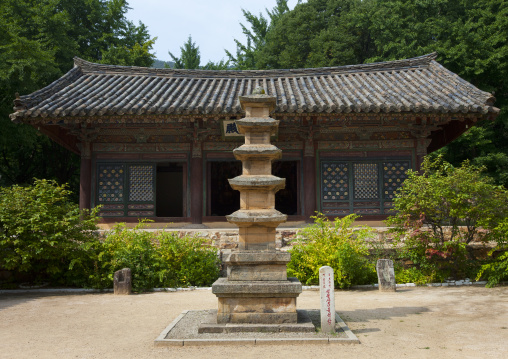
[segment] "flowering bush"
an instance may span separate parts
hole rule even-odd
[[[455,168],[438,157],[434,162],[426,158],[422,165],[422,173],[408,170],[408,178],[398,191],[394,203],[395,214],[386,221],[392,226],[400,248],[399,253],[401,257],[410,259],[415,266],[420,269],[432,280],[442,280],[448,277],[472,277],[475,273],[475,264],[467,250],[467,245],[474,240],[487,241],[495,238],[494,228],[507,216],[508,192],[504,188],[494,185],[490,179],[482,176],[482,169],[473,167],[467,161],[459,168]]]
[[[498,244],[494,249],[489,252],[489,259],[487,263],[483,264],[477,276],[477,279],[484,278],[488,280],[487,287],[492,287],[498,284],[503,280],[508,280],[508,218],[505,218],[498,226],[492,229]]]

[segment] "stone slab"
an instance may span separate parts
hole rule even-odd
[[[189,311],[185,310],[166,327],[156,339],[154,343],[155,346],[183,346],[183,340],[181,339],[166,339],[168,335],[174,328],[185,316]]]
[[[262,252],[256,251],[237,251],[229,253],[223,255],[223,261],[228,264],[286,264],[290,261],[291,257],[290,253],[286,252],[276,251],[266,251]]]
[[[227,278],[231,281],[287,281],[287,270],[286,265],[291,259],[290,253],[271,250],[262,251],[244,250],[237,251],[223,254],[223,261],[227,268]]]
[[[302,287],[297,278],[289,277],[287,281],[260,281],[256,282],[242,281],[230,281],[226,278],[219,278],[212,286],[212,293],[219,297],[297,297],[302,291]]]
[[[229,323],[221,324],[217,324],[217,311],[211,311],[203,323],[201,323],[198,329],[198,333],[257,333],[261,332],[266,333],[278,333],[282,332],[287,333],[300,333],[304,332],[311,333],[315,333],[315,327],[306,310],[297,310],[297,322],[290,324],[252,324],[248,323],[244,324],[233,324]]]
[[[347,338],[328,338],[330,339],[330,343],[343,344],[360,344],[359,340],[356,336],[349,328],[339,315],[335,312],[335,320],[336,324],[344,333],[346,337]]]
[[[185,347],[190,346],[227,345],[276,345],[293,344],[297,345],[316,344],[361,344],[358,339],[336,313],[336,322],[340,332],[334,335],[317,332],[312,333],[308,332],[296,332],[292,333],[282,332],[253,332],[251,337],[248,332],[234,333],[198,334],[198,325],[202,323],[195,324],[186,321],[188,316],[194,313],[203,313],[205,319],[210,315],[210,311],[185,311],[167,327],[162,332],[154,342],[154,345],[158,347],[171,346],[181,346]],[[178,331],[178,325],[187,328],[186,332],[195,334],[191,334],[176,338],[172,331]],[[316,310],[306,310],[310,313]],[[319,318],[319,312],[314,315]],[[203,338],[199,338],[202,334]]]
[[[229,265],[227,268],[227,277],[229,281],[287,281],[287,271],[286,264],[258,264],[256,265]]]
[[[268,241],[255,243],[250,243],[242,241],[238,242],[237,244],[237,248],[240,249],[256,250],[261,251],[268,250],[272,250],[276,248],[276,244],[274,240],[269,239]]]
[[[241,312],[246,313],[281,313],[292,312],[296,313],[296,297],[257,297],[253,298],[249,297],[218,297],[219,313]]]
[[[276,238],[276,232],[275,227],[270,227],[258,225],[248,225],[239,228],[238,245],[239,250],[248,250],[250,251],[255,250],[260,252],[263,251],[272,252],[275,250]]]
[[[225,323],[246,324],[272,324],[297,323],[297,315],[296,311],[293,313],[255,313],[235,312],[217,313],[217,322],[227,324]]]

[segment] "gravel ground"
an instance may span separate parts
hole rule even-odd
[[[127,296],[109,294],[0,294],[0,358],[213,358],[323,358],[454,358],[508,358],[508,286],[491,289],[471,287],[422,287],[400,289],[395,293],[382,293],[376,290],[336,291],[336,311],[362,342],[358,345],[303,345],[183,347],[155,347],[153,341],[184,310],[216,309],[218,299],[209,291],[187,291],[167,293],[161,292]],[[298,300],[298,308],[319,309],[319,291],[303,291]]]

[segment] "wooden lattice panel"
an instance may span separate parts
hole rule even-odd
[[[349,200],[349,175],[348,164],[339,162],[329,163],[324,162],[322,165],[322,200]]]
[[[153,201],[154,197],[154,166],[150,165],[130,165],[129,168],[129,201],[144,202],[148,202]]]
[[[388,162],[383,162],[383,197],[386,199],[393,199],[395,196],[395,192],[402,184],[407,177],[406,173],[410,168],[410,161],[392,161]]]
[[[359,200],[366,199],[375,199],[379,198],[379,184],[378,163],[353,163],[354,185],[354,198]]]
[[[124,190],[124,165],[104,164],[100,164],[98,167],[98,199],[99,203],[123,202],[124,200],[123,196]]]

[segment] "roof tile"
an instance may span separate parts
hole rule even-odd
[[[75,67],[55,82],[40,90],[15,100],[18,111],[10,116],[15,120],[42,117],[84,117],[118,115],[175,114],[239,115],[242,111],[238,100],[239,96],[249,94],[258,86],[263,86],[268,94],[277,97],[276,113],[314,113],[383,112],[387,113],[408,112],[459,113],[497,114],[500,110],[492,106],[494,98],[491,94],[481,91],[435,61],[436,53],[415,58],[377,63],[312,69],[224,71],[202,70],[160,69],[94,64],[75,57]]]

